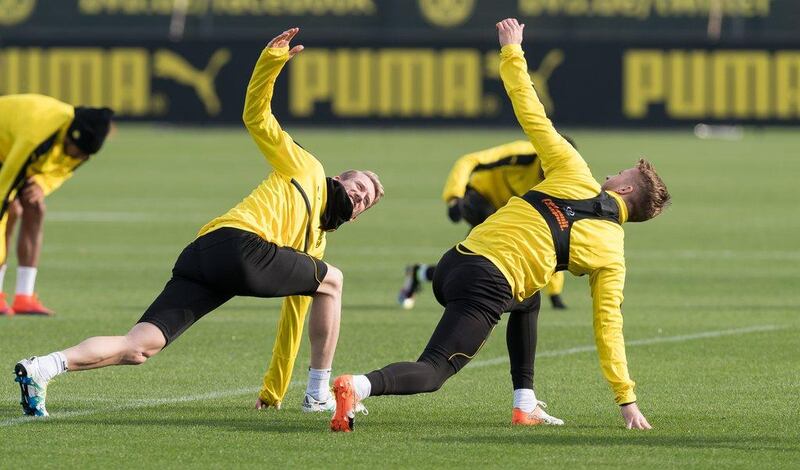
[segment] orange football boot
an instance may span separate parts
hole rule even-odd
[[[15,295],[14,301],[11,308],[13,309],[16,314],[25,315],[34,315],[51,316],[55,314],[55,312],[47,308],[39,301],[38,297],[35,293],[31,295]]]
[[[512,415],[512,425],[532,426],[537,425],[551,425],[560,426],[564,424],[564,421],[558,418],[551,416],[544,411],[546,404],[540,401],[534,411],[527,413],[519,408],[513,408]]]
[[[333,385],[333,390],[336,401],[336,408],[331,421],[330,427],[333,432],[352,432],[354,428],[354,421],[358,399],[356,393],[352,375],[342,375],[335,379]]]
[[[9,316],[13,316],[15,313],[13,309],[8,305],[6,301],[6,297],[5,293],[0,293],[0,315]]]

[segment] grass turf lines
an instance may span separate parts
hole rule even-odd
[[[548,411],[566,421],[564,428],[511,428],[511,389],[502,323],[472,364],[434,394],[406,397],[378,397],[367,400],[370,416],[357,418],[355,434],[330,434],[327,416],[300,413],[309,350],[306,339],[297,362],[293,384],[280,412],[251,410],[271,350],[279,301],[237,298],[195,325],[167,350],[140,367],[119,367],[62,376],[51,383],[47,403],[53,419],[35,422],[22,418],[11,368],[22,356],[60,350],[90,335],[124,333],[160,291],[178,254],[205,222],[229,209],[261,181],[270,168],[243,130],[191,130],[123,125],[107,147],[50,198],[38,290],[45,303],[59,312],[55,318],[0,318],[0,356],[5,372],[0,403],[0,461],[5,468],[22,459],[39,467],[152,467],[157,466],[317,467],[612,466],[659,467],[797,467],[800,457],[797,399],[799,390],[800,259],[796,180],[800,170],[798,134],[779,130],[749,131],[741,142],[699,141],[687,132],[571,132],[598,178],[628,166],[643,154],[654,162],[674,195],[674,207],[651,223],[626,225],[628,272],[624,310],[629,364],[643,411],[655,428],[649,432],[626,431],[593,349],[591,305],[585,278],[568,277],[564,297],[570,309],[562,313],[543,306],[536,370],[537,395],[550,404]],[[387,195],[375,209],[330,236],[326,260],[345,271],[344,319],[333,374],[368,371],[394,361],[416,359],[442,313],[427,287],[412,312],[401,311],[394,301],[406,262],[433,262],[466,233],[465,225],[451,225],[439,195],[451,163],[461,154],[523,137],[518,131],[434,130],[290,130],[294,137],[323,161],[329,175],[351,167],[373,169],[383,178]],[[13,265],[6,279],[6,293],[13,293]]]

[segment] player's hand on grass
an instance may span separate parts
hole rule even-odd
[[[644,416],[640,411],[636,403],[620,406],[622,415],[625,420],[627,429],[652,429],[652,427]]]
[[[501,47],[510,44],[521,45],[523,38],[523,32],[525,25],[520,23],[514,18],[509,18],[501,21],[496,24],[499,36],[499,40]]]
[[[462,219],[461,206],[460,204],[461,200],[460,198],[453,198],[448,201],[448,216],[450,220],[454,223],[458,222]]]
[[[295,27],[296,28],[290,28],[274,38],[268,43],[267,47],[272,48],[278,48],[289,47],[291,41],[299,31],[299,28]],[[289,57],[290,59],[304,50],[304,46],[300,45],[296,45],[289,50]]]
[[[255,404],[255,409],[259,410],[263,409],[267,409],[271,407],[273,407],[277,410],[281,410],[281,402],[276,402],[275,404],[271,405],[267,402],[261,399],[259,395]]]

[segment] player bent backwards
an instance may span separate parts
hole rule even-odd
[[[524,26],[512,18],[497,24],[501,47],[500,74],[518,120],[539,153],[546,179],[522,197],[516,197],[472,231],[466,239],[444,255],[436,270],[433,287],[437,299],[446,309],[421,357],[415,362],[395,363],[365,375],[344,375],[336,378],[334,384],[337,406],[330,425],[333,431],[349,431],[353,429],[356,405],[368,396],[410,394],[435,391],[473,358],[510,302],[527,298],[546,285],[553,272],[567,269],[577,275],[588,274],[593,299],[594,331],[602,371],[609,382],[628,428],[649,429],[650,425],[637,407],[634,385],[628,373],[622,329],[621,303],[625,272],[622,223],[648,220],[662,212],[671,199],[666,188],[648,162],[641,160],[635,166],[610,177],[600,187],[579,153],[555,130],[533,88],[521,47]],[[522,401],[530,408],[535,399],[531,389],[527,397],[515,395],[514,416],[524,412],[519,406]]]
[[[243,119],[251,135],[274,170],[250,195],[224,215],[211,221],[200,230],[198,237],[183,250],[164,289],[133,328],[124,336],[94,337],[66,350],[21,361],[15,367],[16,380],[21,386],[23,411],[29,415],[46,416],[45,398],[48,382],[60,373],[118,365],[141,364],[167,346],[199,319],[235,296],[285,297],[271,365],[256,407],[278,405],[286,391],[300,339],[305,312],[311,303],[309,330],[311,346],[311,363],[308,388],[303,407],[306,411],[331,410],[335,404],[329,392],[330,370],[338,337],[343,277],[340,270],[321,261],[325,246],[325,234],[372,207],[384,194],[375,173],[351,170],[333,178],[326,178],[321,164],[282,130],[272,113],[270,103],[276,78],[286,62],[303,50],[303,46],[287,47],[299,28],[293,28],[274,38],[263,51],[256,65],[247,90]]]
[[[483,150],[467,154],[458,159],[452,167],[445,184],[442,197],[447,205],[447,213],[450,220],[455,223],[464,220],[472,228],[482,223],[492,214],[507,203],[511,197],[522,195],[544,179],[540,161],[532,144],[528,141],[519,140]],[[433,281],[436,265],[414,264],[407,267],[404,283],[398,295],[398,303],[406,309],[412,309],[423,282]],[[564,283],[563,272],[555,272],[547,286],[547,290],[553,309],[566,309],[561,296]],[[535,298],[525,302],[538,315],[540,300],[538,291]],[[516,310],[511,312],[510,322],[514,320]],[[571,145],[576,145],[569,137],[564,136]]]
[[[520,196],[544,180],[541,162],[531,142],[520,140],[462,156],[454,165],[449,175],[443,191],[443,199],[448,203],[448,216],[454,222],[464,219],[472,228],[481,224],[514,196]],[[521,302],[514,301],[509,307],[509,315],[506,327],[506,342],[509,353],[513,386],[515,396],[532,396],[529,391],[533,390],[534,366],[538,334],[538,318],[541,306],[541,295],[538,291]],[[406,268],[406,279],[397,299],[405,309],[412,308],[422,282],[434,280],[436,265],[415,264]],[[542,424],[563,425],[563,421],[546,413],[543,408],[546,404],[532,400],[519,400],[522,413],[517,413],[513,419],[513,424],[525,424],[529,422],[538,422]],[[546,286],[554,308],[566,308],[560,297],[564,282],[563,272],[555,272]],[[574,146],[574,142],[568,137],[564,136],[567,141]]]

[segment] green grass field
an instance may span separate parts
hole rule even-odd
[[[301,349],[292,386],[281,412],[251,410],[272,347],[279,301],[237,298],[201,321],[164,352],[141,367],[122,367],[64,375],[51,383],[47,400],[52,419],[34,421],[22,418],[11,368],[22,357],[62,349],[92,335],[125,333],[159,292],[178,253],[206,221],[230,208],[270,171],[244,130],[200,130],[123,126],[105,150],[48,200],[48,220],[37,291],[58,314],[55,318],[0,318],[0,369],[8,372],[0,383],[0,466],[73,467],[438,467],[720,467],[797,468],[800,463],[800,428],[797,402],[800,389],[800,220],[796,199],[800,138],[791,130],[748,131],[740,142],[699,141],[687,132],[572,132],[597,177],[622,169],[643,154],[653,160],[674,194],[674,207],[652,223],[627,225],[628,276],[624,309],[629,362],[642,409],[655,429],[648,432],[626,431],[594,353],[587,279],[568,277],[565,298],[571,309],[561,313],[542,307],[536,392],[566,424],[563,428],[511,428],[511,389],[502,323],[473,364],[432,395],[368,399],[369,416],[359,418],[353,435],[329,433],[327,416],[300,413],[308,356],[307,340]],[[343,324],[333,373],[365,372],[394,361],[416,359],[442,312],[426,288],[413,312],[401,311],[394,302],[406,262],[435,260],[465,234],[465,226],[450,224],[439,196],[449,166],[459,154],[521,137],[517,131],[435,130],[314,130],[288,129],[332,174],[351,167],[375,169],[385,182],[386,198],[372,211],[329,237],[327,260],[346,273]],[[5,282],[6,292],[13,293],[13,265]]]

